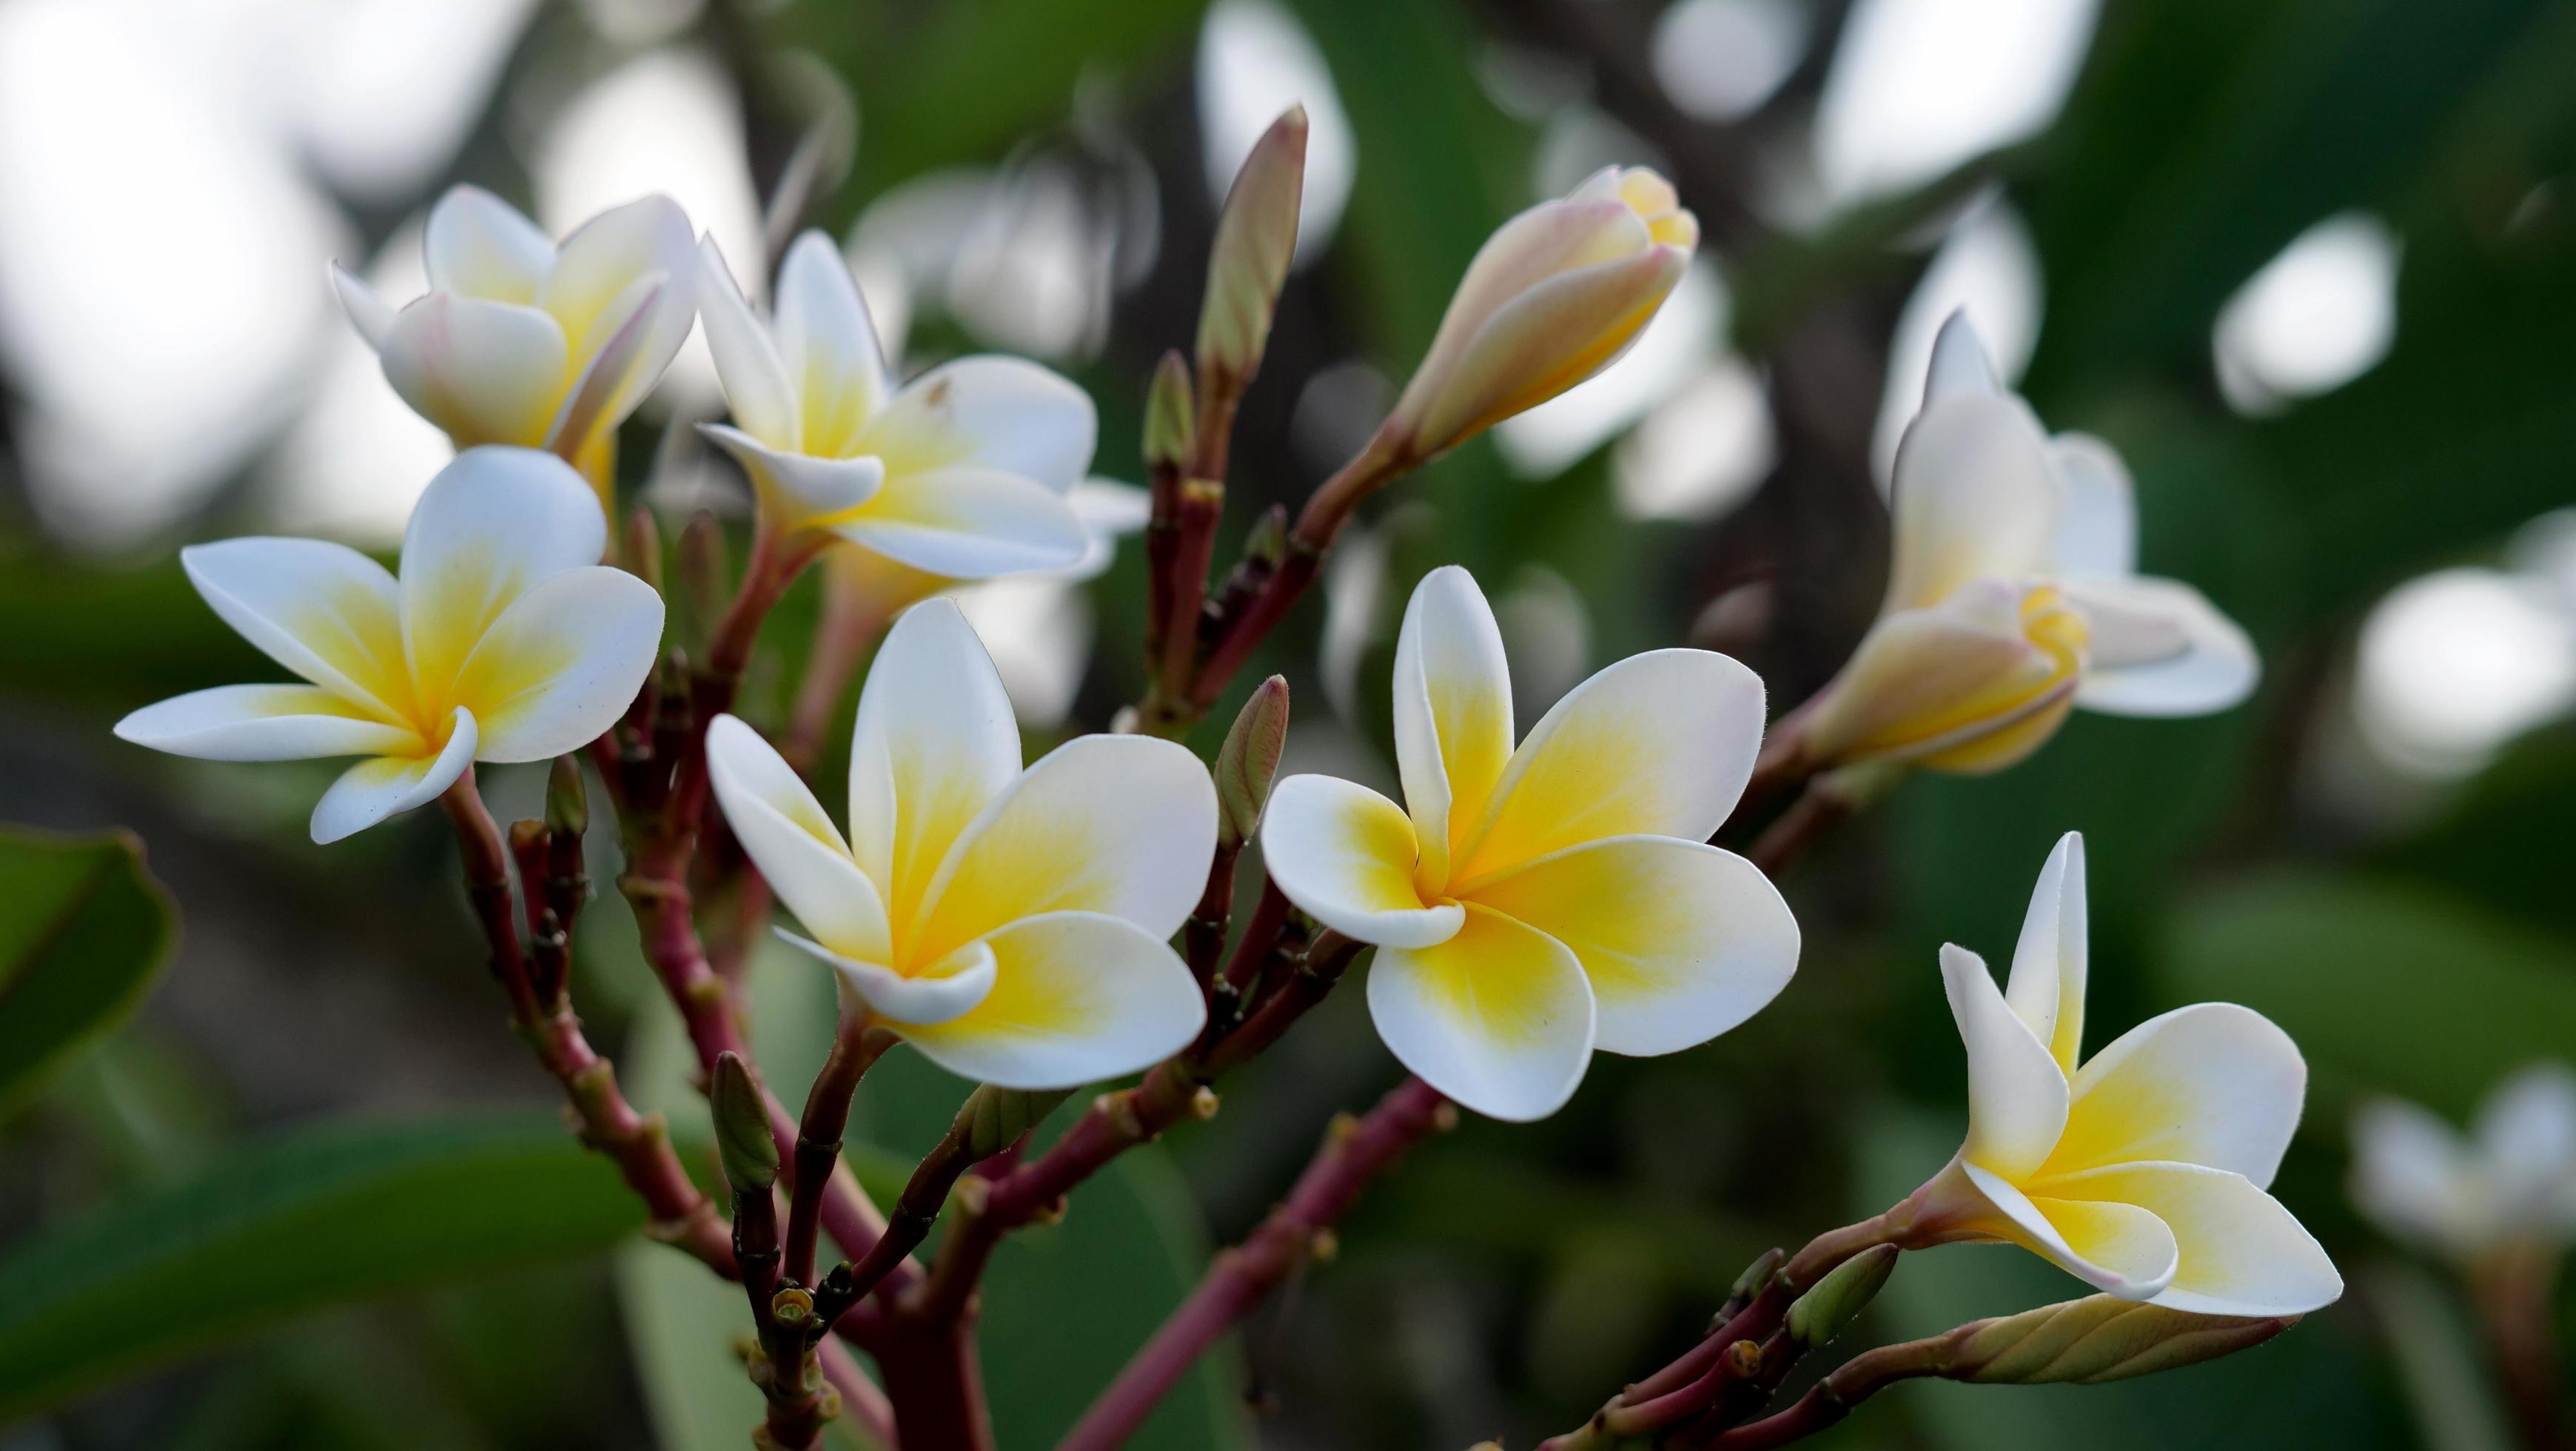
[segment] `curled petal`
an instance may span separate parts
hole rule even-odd
[[[803,436],[796,388],[766,325],[752,310],[711,235],[701,241],[698,251],[698,289],[701,320],[725,397],[741,430],[769,449],[790,453],[802,452]]]
[[[2245,632],[2195,589],[2177,582],[2145,576],[2117,580],[2087,579],[2067,581],[2066,597],[2086,618],[2099,647],[2076,698],[2084,708],[2111,714],[2148,717],[2192,716],[2227,709],[2249,697],[2260,678],[2259,656]]]
[[[1945,945],[1940,953],[1945,992],[1966,1049],[1970,1123],[1962,1158],[1970,1167],[2018,1180],[2045,1163],[2068,1122],[2069,1084],[2047,1049],[2007,1004],[1981,957],[1954,945]]]
[[[752,435],[721,424],[701,423],[698,431],[739,463],[780,525],[791,528],[821,523],[859,508],[875,496],[885,479],[882,461],[872,456],[834,459],[772,449]]]
[[[1594,996],[1572,951],[1551,937],[1493,911],[1470,905],[1456,934],[1435,946],[1382,948],[1369,972],[1367,1000],[1380,1035],[1400,1062],[1447,1097],[1486,1116],[1520,1123],[1545,1117],[1567,1102],[1582,1078],[1594,1045]]]
[[[587,455],[607,445],[609,433],[634,407],[661,372],[657,364],[650,375],[640,375],[660,314],[659,301],[672,285],[666,274],[656,271],[637,278],[604,310],[598,326],[599,336],[565,394],[548,432],[547,447],[583,461],[583,470],[599,489],[605,506],[609,480],[604,470],[589,466]]]
[[[911,905],[925,900],[933,876],[969,824],[1021,774],[1021,743],[1008,695],[979,637],[953,601],[933,599],[907,610],[896,620],[871,667],[856,710],[849,777],[849,817],[853,857],[872,879],[884,885],[890,902]]]
[[[1389,946],[1427,947],[1446,941],[1460,930],[1464,911],[1456,901],[1424,902],[1416,885],[1417,846],[1410,821],[1396,804],[1358,784],[1321,775],[1299,775],[1277,782],[1265,807],[1260,836],[1266,870],[1288,900],[1327,926],[1359,941]]]
[[[1448,565],[1424,576],[1409,602],[1398,639],[1394,665],[1395,742],[1405,801],[1422,858],[1421,874],[1426,881],[1446,881],[1451,851],[1481,819],[1513,749],[1514,731],[1510,682],[1501,634],[1491,609],[1470,573]]]
[[[2156,1305],[2198,1313],[2243,1316],[2296,1315],[2318,1310],[2340,1298],[2344,1283],[2321,1246],[2278,1201],[2240,1174],[2184,1163],[2139,1163],[2057,1178],[2033,1186],[2033,1196],[2051,1196],[2050,1204],[2089,1202],[2149,1214],[2167,1226],[2178,1247],[2178,1266],[2169,1283],[2151,1298]]]
[[[606,546],[606,520],[588,485],[563,460],[530,448],[471,448],[444,467],[428,484],[406,530],[400,563],[402,631],[413,677],[433,696],[444,690],[496,620],[541,581],[571,569],[597,564]]]
[[[1096,445],[1097,413],[1087,393],[1060,375],[1026,360],[994,356],[971,356],[943,364],[904,386],[862,433],[855,449],[885,456],[890,472],[926,471],[962,466],[1031,479],[1061,498],[1087,475]]]
[[[989,997],[997,981],[997,964],[993,949],[982,943],[967,944],[923,974],[908,977],[870,958],[848,956],[782,929],[775,929],[779,938],[835,967],[847,989],[874,1015],[905,1029],[909,1037],[964,1016]]]
[[[589,564],[545,578],[511,604],[485,632],[457,673],[452,695],[475,712],[481,731],[480,759],[503,763],[542,760],[578,750],[613,727],[636,697],[658,658],[664,616],[663,599],[648,583],[620,569]]]
[[[2082,1034],[2089,948],[2084,849],[2080,832],[2063,835],[2043,867],[2028,909],[2007,982],[2006,999],[2018,1016],[2049,1049],[2063,1071],[2071,1078],[2076,1070]]]
[[[891,388],[876,331],[841,251],[820,231],[807,231],[793,242],[782,262],[774,304],[773,338],[787,384],[794,390],[803,433],[799,446],[806,451],[833,457],[855,452],[860,432],[887,401]]]
[[[993,988],[972,1010],[942,1024],[910,1028],[906,1034],[925,1056],[952,1072],[1002,1087],[1033,1090],[1068,1088],[1141,1070],[1189,1046],[1204,1025],[1205,1003],[1190,970],[1161,938],[1123,918],[1083,912],[1057,912],[1017,921],[977,944],[998,962]]]
[[[2182,1257],[2175,1230],[2153,1212],[2131,1203],[2027,1194],[2000,1176],[1968,1163],[1962,1172],[1995,1209],[1998,1218],[1983,1227],[1995,1236],[2020,1244],[2098,1288],[2126,1300],[2146,1300],[2156,1297],[2175,1279]]]
[[[380,757],[360,761],[339,776],[317,804],[310,820],[310,833],[316,844],[329,844],[437,798],[460,779],[473,762],[479,738],[471,712],[460,709],[450,718],[445,742],[435,755]]]
[[[2055,1174],[2146,1159],[2178,1161],[2241,1174],[2259,1187],[2269,1184],[2300,1120],[2306,1082],[2305,1063],[2289,1036],[2257,1012],[2235,1004],[2205,1003],[2178,1009],[2141,1023],[2097,1054],[2072,1081],[2068,1128],[2041,1173]]]
[[[546,442],[568,382],[568,353],[564,332],[555,319],[535,307],[433,292],[403,308],[378,346],[384,372],[390,385],[414,410],[449,434],[461,449],[491,443],[537,446]]]
[[[948,578],[977,579],[1068,567],[1082,560],[1090,540],[1080,520],[1061,496],[1024,476],[963,465],[910,474],[889,457],[885,481],[878,494],[857,512],[828,526],[835,532],[903,565]]]
[[[709,727],[705,745],[710,782],[727,821],[746,854],[805,928],[838,958],[881,964],[892,957],[887,912],[876,886],[858,869],[841,837],[801,778],[749,725],[730,715],[719,715]]]
[[[194,691],[133,711],[117,723],[113,732],[122,739],[163,752],[200,759],[241,762],[293,760],[351,755],[380,756],[417,753],[423,746],[410,726],[391,723],[317,687],[298,685],[236,685]]]
[[[244,538],[182,548],[180,560],[193,585],[220,618],[278,664],[348,702],[386,719],[409,720],[412,691],[404,662],[398,584],[378,563],[345,545],[305,539]]]
[[[329,268],[329,276],[334,292],[353,324],[371,348],[381,349],[396,320],[397,310],[369,285],[334,261]]]

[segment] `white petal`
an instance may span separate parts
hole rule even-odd
[[[872,959],[847,956],[781,928],[775,930],[781,939],[831,964],[871,1013],[916,1033],[923,1026],[947,1023],[971,1011],[990,994],[998,978],[995,954],[983,943],[968,944],[930,972],[909,978]]]
[[[2089,434],[2066,432],[2053,437],[2049,447],[2060,479],[2062,507],[2057,539],[2052,552],[2055,574],[2120,578],[2136,573],[2137,521],[2132,480],[2123,460],[2107,443]]]
[[[718,376],[732,414],[742,430],[767,447],[792,453],[802,449],[802,433],[795,387],[765,323],[752,311],[712,235],[699,243],[699,313]]]
[[[662,597],[644,580],[617,568],[589,564],[545,578],[511,604],[484,634],[459,672],[453,698],[474,711],[482,733],[479,759],[502,763],[540,760],[578,750],[613,727],[631,706],[659,656],[664,614]]]
[[[649,359],[663,314],[661,299],[675,284],[663,273],[655,270],[636,279],[602,311],[594,336],[575,357],[576,375],[553,419],[547,439],[549,449],[582,459],[604,431],[614,428],[642,400],[669,361]]]
[[[1060,375],[1024,359],[972,355],[942,365],[907,383],[864,431],[861,449],[886,456],[890,472],[904,472],[960,465],[1032,479],[1061,498],[1087,475],[1096,444],[1097,413],[1087,393]]]
[[[1063,498],[1024,476],[967,466],[944,467],[923,473],[900,473],[891,462],[883,488],[858,514],[834,526],[834,531],[903,565],[950,578],[975,579],[1068,567],[1083,559],[1090,543],[1081,522]]]
[[[472,714],[461,709],[452,715],[447,742],[436,756],[376,757],[354,764],[338,778],[317,803],[310,821],[311,838],[318,844],[328,844],[437,798],[458,780],[472,764],[479,739]]]
[[[461,185],[448,190],[430,212],[424,233],[424,258],[430,289],[493,301],[533,305],[556,259],[551,240],[521,213],[485,190]]]
[[[1184,1049],[1197,1037],[1206,1017],[1203,997],[1188,968],[1162,939],[1122,918],[1084,912],[1056,912],[1023,920],[1002,928],[981,943],[998,961],[994,988],[968,1013],[938,1025],[911,1029],[906,1034],[925,1056],[952,1072],[1006,1088],[1065,1089],[1138,1071]]]
[[[1940,952],[1945,992],[1967,1052],[1970,1124],[1962,1157],[1972,1166],[2018,1180],[2045,1162],[2068,1121],[2069,1082],[2045,1047],[2006,1003],[1981,957],[1954,945],[1945,945]]]
[[[795,527],[820,522],[857,508],[876,495],[884,480],[884,463],[873,456],[833,459],[771,449],[749,434],[721,424],[700,423],[699,432],[738,461],[782,526]]]
[[[492,624],[525,593],[550,576],[597,563],[606,546],[606,520],[590,487],[562,459],[532,449],[487,447],[467,450],[432,477],[406,529],[401,558],[402,627],[413,676],[434,694],[442,692]]]
[[[782,262],[773,304],[775,347],[787,381],[797,396],[804,451],[839,457],[855,451],[860,432],[887,402],[890,386],[878,337],[845,257],[823,233],[809,230],[794,241]]]
[[[2241,1175],[2184,1163],[2145,1163],[2100,1170],[2035,1186],[2033,1193],[2112,1201],[2149,1211],[2168,1226],[2179,1247],[2179,1264],[2169,1286],[2153,1297],[2154,1304],[2196,1313],[2254,1317],[2305,1314],[2335,1302],[2343,1292],[2342,1278],[2312,1235],[2276,1200]]]
[[[1702,1043],[1740,1024],[1776,997],[1793,976],[1800,948],[1800,931],[1785,901],[1757,868],[1737,855],[1700,843],[1656,837],[1624,837],[1583,845],[1540,860],[1479,888],[1472,901],[1547,934],[1574,952],[1590,982],[1597,1005],[1597,1048],[1633,1056],[1669,1053]]]
[[[1963,309],[1954,310],[1938,329],[1931,353],[1923,402],[1927,409],[1936,401],[1956,395],[1996,394],[2005,390],[1990,357]]]
[[[2511,1223],[2543,1236],[2576,1228],[2576,1078],[2563,1065],[2546,1063],[2523,1068],[2495,1089],[2481,1106],[2472,1129],[2498,1211]]]
[[[1760,744],[1765,709],[1762,681],[1729,656],[1693,649],[1663,649],[1634,656],[1607,667],[1563,697],[1523,739],[1503,773],[1484,825],[1471,836],[1450,876],[1455,888],[1567,847],[1613,836],[1651,835],[1704,841],[1722,825],[1742,794]]]
[[[1151,501],[1147,490],[1115,480],[1093,477],[1079,482],[1066,498],[1087,535],[1086,552],[1080,560],[1064,568],[1062,577],[1074,581],[1090,580],[1105,572],[1114,560],[1118,537],[1142,530],[1150,519]]]
[[[2028,1195],[2008,1181],[1972,1163],[1962,1166],[1964,1173],[2000,1214],[2002,1236],[2024,1245],[2101,1290],[2126,1299],[2143,1300],[2157,1295],[2169,1285],[2180,1267],[2180,1250],[2174,1230],[2153,1212],[2131,1204]]]
[[[569,384],[567,342],[558,322],[535,307],[433,292],[404,307],[379,345],[383,370],[392,388],[417,412],[449,434],[460,448],[489,443],[543,444]]]
[[[1464,911],[1455,901],[1425,905],[1415,885],[1416,844],[1411,824],[1400,807],[1367,788],[1334,777],[1299,775],[1277,782],[1266,806],[1259,833],[1267,873],[1289,900],[1324,925],[1360,941],[1400,947],[1427,947],[1447,940],[1460,930]]]
[[[661,280],[638,337],[599,415],[611,425],[627,416],[656,383],[691,331],[696,315],[696,244],[686,214],[667,197],[649,196],[594,216],[567,236],[557,250],[557,260],[541,291],[539,305],[563,327],[573,372],[587,373],[624,319],[617,308],[642,278],[659,273]]]
[[[1435,882],[1447,880],[1450,853],[1481,820],[1513,750],[1515,738],[1509,673],[1501,635],[1490,606],[1468,571],[1447,565],[1424,576],[1408,603],[1396,646],[1393,686],[1395,743],[1405,801],[1423,861],[1422,878]]]
[[[239,685],[210,688],[181,695],[130,713],[117,723],[113,732],[122,739],[163,752],[201,759],[243,762],[305,759],[350,755],[389,755],[420,750],[418,733],[352,706],[327,690],[304,685]]]
[[[1590,1061],[1595,1023],[1593,994],[1572,952],[1554,939],[1486,909],[1470,907],[1457,934],[1433,947],[1381,948],[1369,973],[1367,997],[1373,1019],[1388,1048],[1408,1069],[1455,1102],[1491,1117],[1517,1123],[1544,1118],[1569,1100]]]
[[[1970,392],[1944,396],[1909,424],[1899,444],[1892,480],[1892,561],[1885,612],[1931,606],[1968,581],[1979,579],[2019,580],[2042,570],[2056,536],[2060,503],[2057,476],[2045,438],[2025,404],[2010,394]]]
[[[2390,1099],[2368,1102],[2354,1117],[2353,1195],[2359,1207],[2392,1234],[2463,1258],[2489,1249],[2496,1218],[2466,1141],[2442,1120],[2415,1104]]]
[[[244,538],[182,548],[181,561],[192,583],[218,616],[271,659],[314,684],[388,719],[408,719],[412,692],[405,670],[397,583],[377,562],[343,545],[307,539]]]
[[[840,835],[801,778],[757,732],[736,717],[721,714],[709,725],[705,745],[710,782],[728,823],[745,852],[784,903],[830,954],[881,965],[892,955],[887,914],[876,886],[858,869]]]
[[[2155,620],[2167,648],[2154,658],[2138,659],[2135,652],[2119,653],[2120,633],[2096,627],[2096,658],[2079,689],[2077,703],[2088,709],[2127,716],[2168,717],[2208,714],[2231,707],[2249,697],[2260,677],[2259,657],[2246,633],[2191,586],[2149,576],[2113,581],[2091,579],[2066,581],[2066,596],[2091,621],[2123,618]]]
[[[2103,1165],[2150,1160],[2185,1162],[2241,1174],[2260,1187],[2270,1183],[2302,1114],[2306,1076],[2304,1061],[2289,1037],[2262,1015],[2236,1004],[2205,1003],[2174,1010],[2141,1023],[2095,1055],[2073,1079],[2068,1125],[2044,1173],[2062,1173]]]
[[[2089,950],[2084,849],[2081,833],[2068,832],[2061,838],[2044,865],[2027,910],[2008,979],[2005,998],[2036,1038],[2048,1045],[2062,1072],[2071,1077],[2076,1072],[2082,1035]]]
[[[984,646],[953,601],[936,599],[914,606],[897,619],[875,657],[856,708],[849,779],[849,818],[853,856],[870,878],[884,886],[890,903],[910,908],[924,901],[931,879],[965,829],[1021,772],[1021,743],[1008,695]]]
[[[355,327],[371,348],[381,349],[395,322],[397,310],[368,284],[348,271],[335,261],[329,266],[329,275],[335,294]]]

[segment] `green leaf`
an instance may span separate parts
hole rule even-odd
[[[0,1260],[0,1422],[61,1402],[99,1384],[269,1327],[301,1312],[602,1249],[641,1226],[644,1214],[609,1163],[578,1145],[550,1112],[475,1112],[419,1121],[337,1124],[253,1144],[184,1185],[140,1196],[44,1231]]]
[[[141,842],[125,832],[66,838],[17,828],[0,828],[0,881],[10,884],[0,899],[0,1118],[24,1102],[58,1071],[132,1013],[171,958],[177,935],[177,911],[167,892],[143,867]]]

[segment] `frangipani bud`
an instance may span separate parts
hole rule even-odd
[[[1499,227],[1469,265],[1428,352],[1389,419],[1391,442],[1416,460],[1440,454],[1507,417],[1537,405],[1594,375],[1624,352],[1678,282],[1696,247],[1699,227],[1666,180],[1649,169],[1607,168],[1563,198],[1533,207]]]
[[[762,1091],[739,1054],[728,1051],[719,1054],[709,1079],[708,1095],[712,1109],[721,1166],[726,1181],[737,1194],[765,1192],[775,1183],[780,1160]]]
[[[1236,850],[1257,831],[1279,764],[1290,716],[1290,694],[1285,678],[1273,674],[1256,689],[1228,731],[1219,752],[1214,772],[1220,807],[1218,850],[1222,853]]]
[[[1879,1244],[1844,1261],[1792,1304],[1786,1319],[1787,1334],[1801,1347],[1811,1351],[1830,1343],[1869,1304],[1889,1278],[1900,1252],[1894,1244]]]
[[[1175,476],[1186,467],[1193,447],[1195,427],[1192,387],[1187,366],[1176,352],[1167,352],[1157,367],[1148,395],[1144,432],[1144,460],[1150,473],[1166,471]]]
[[[551,764],[545,800],[545,827],[550,832],[578,837],[586,832],[588,821],[586,790],[578,757],[570,754],[556,756]]]
[[[1196,344],[1199,365],[1222,372],[1238,386],[1256,372],[1264,352],[1279,293],[1294,255],[1298,232],[1308,131],[1304,107],[1292,106],[1258,139],[1237,174],[1218,219]]]
[[[2298,1322],[2300,1315],[2247,1318],[2194,1313],[2102,1294],[1962,1327],[1948,1375],[1950,1379],[1987,1384],[2106,1383],[2200,1363],[2258,1345]]]
[[[980,1085],[961,1108],[958,1118],[967,1130],[968,1151],[978,1160],[1003,1151],[1046,1118],[1069,1094],[1069,1090],[1015,1090],[988,1084]]]
[[[2089,627],[2054,588],[1975,579],[1935,606],[1893,614],[1871,632],[1823,698],[1811,722],[1804,749],[1815,759],[1829,762],[1899,760],[1960,772],[1994,771],[2024,759],[2050,736],[2072,709],[2088,656]]]

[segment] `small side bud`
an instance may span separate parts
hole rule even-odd
[[[1284,677],[1272,675],[1255,690],[1227,732],[1217,756],[1214,773],[1220,807],[1218,849],[1221,853],[1237,851],[1256,833],[1278,769],[1290,716],[1290,691]]]
[[[1279,117],[1255,143],[1233,183],[1217,223],[1196,346],[1200,367],[1216,369],[1238,385],[1255,375],[1265,350],[1277,299],[1294,256],[1299,225],[1308,131],[1306,112],[1298,105]]]
[[[1034,1091],[1005,1089],[988,1084],[979,1086],[960,1109],[957,1122],[964,1129],[970,1153],[978,1160],[1002,1151],[1043,1120],[1070,1095],[1068,1090]]]
[[[1259,516],[1248,535],[1244,548],[1244,557],[1274,570],[1285,555],[1288,537],[1288,515],[1284,505],[1274,503]]]
[[[1762,1370],[1763,1358],[1760,1346],[1750,1339],[1738,1339],[1728,1346],[1724,1354],[1724,1364],[1731,1380],[1750,1381]]]
[[[791,1285],[777,1291],[771,1302],[771,1316],[779,1325],[790,1328],[802,1327],[813,1319],[813,1299],[807,1291]]]
[[[663,588],[663,560],[661,535],[656,518],[649,508],[639,504],[628,517],[623,542],[623,563],[626,569],[660,592]]]
[[[568,754],[555,758],[551,764],[545,800],[544,825],[549,832],[578,838],[586,832],[588,823],[586,788],[578,757]]]
[[[1193,1091],[1189,1107],[1192,1117],[1201,1121],[1211,1121],[1219,1112],[1220,1101],[1213,1089],[1205,1085],[1201,1085]]]
[[[1784,1249],[1776,1247],[1765,1252],[1748,1265],[1733,1284],[1727,1302],[1732,1308],[1727,1313],[1728,1319],[1767,1287],[1787,1258]]]
[[[2243,1318],[2192,1313],[2100,1294],[1964,1327],[1946,1375],[1952,1379],[1988,1384],[2104,1383],[2200,1363],[2258,1345],[2298,1322],[2299,1316]]]
[[[1811,1350],[1827,1345],[1868,1305],[1886,1282],[1900,1253],[1896,1246],[1882,1243],[1845,1260],[1791,1305],[1786,1322],[1787,1334],[1803,1348]]]
[[[713,1112],[722,1174],[737,1194],[767,1192],[776,1181],[779,1160],[764,1097],[741,1056],[729,1051],[718,1054],[707,1090]]]
[[[1158,365],[1150,385],[1144,428],[1144,459],[1149,472],[1166,472],[1176,475],[1185,467],[1196,437],[1192,388],[1188,367],[1177,351],[1167,351]]]

